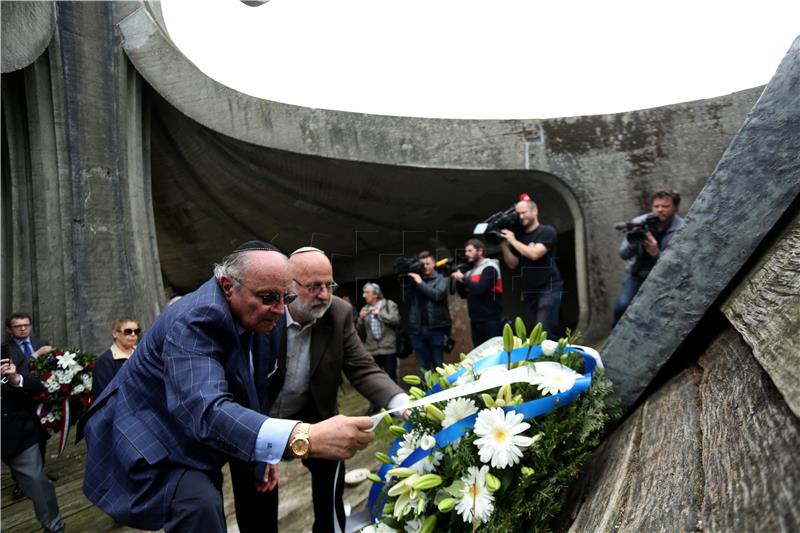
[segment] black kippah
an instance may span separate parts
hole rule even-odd
[[[244,243],[238,246],[234,251],[234,253],[245,251],[260,250],[269,251],[273,251],[281,253],[280,249],[274,245],[263,241],[257,240],[252,240]]]

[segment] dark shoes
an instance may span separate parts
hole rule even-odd
[[[12,490],[12,499],[16,500],[20,499],[24,496],[18,484],[15,483]]]

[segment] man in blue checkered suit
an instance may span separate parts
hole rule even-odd
[[[173,532],[226,532],[221,491],[221,467],[225,461],[266,464],[251,481],[259,491],[271,491],[277,483],[276,463],[286,456],[347,459],[373,439],[371,418],[337,416],[313,425],[265,416],[268,375],[275,369],[277,349],[266,336],[284,313],[284,306],[294,299],[291,268],[286,257],[266,242],[250,241],[222,261],[209,281],[165,310],[146,333],[132,357],[101,394],[78,426],[78,434],[85,433],[88,451],[84,490],[88,498],[116,521],[135,528]],[[264,531],[277,529],[276,517],[266,522]]]

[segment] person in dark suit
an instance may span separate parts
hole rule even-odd
[[[6,318],[6,331],[9,337],[7,342],[4,345],[8,352],[9,356],[18,361],[22,361],[22,358],[36,357],[53,349],[47,341],[43,341],[32,336],[32,319],[28,313],[15,312]]]
[[[2,452],[2,460],[9,468],[24,495],[32,500],[36,516],[45,532],[64,532],[64,523],[61,517],[53,485],[44,470],[41,447],[48,437],[35,412],[35,396],[45,391],[44,386],[29,373],[25,355],[21,352],[11,353],[7,346],[3,346],[0,364],[0,372],[2,376],[1,395],[2,425],[0,429],[0,448]]]
[[[112,326],[112,334],[113,342],[110,348],[101,354],[97,359],[92,374],[92,400],[96,400],[99,395],[134,352],[141,330],[139,323],[133,318],[127,316],[116,319]]]
[[[351,306],[333,294],[337,286],[333,279],[331,263],[322,251],[312,247],[304,247],[294,252],[290,257],[294,278],[294,289],[299,297],[288,306],[288,311],[270,337],[278,337],[281,348],[277,371],[270,384],[270,394],[275,396],[270,409],[271,416],[295,418],[312,421],[324,420],[338,413],[337,393],[343,374],[360,393],[373,403],[391,408],[406,405],[410,399],[403,391],[376,363],[363,347],[355,329]],[[345,467],[341,461],[322,458],[308,458],[303,462],[312,474],[312,489],[315,518],[313,532],[345,531],[345,517],[342,499]],[[245,533],[256,530],[243,528],[240,521],[240,530]],[[272,504],[277,506],[277,497]]]
[[[47,341],[43,341],[32,336],[32,320],[29,314],[22,312],[15,312],[6,318],[5,322],[8,339],[1,347],[14,361],[19,362],[19,366],[24,367],[27,371],[28,365],[21,362],[51,351],[52,347]],[[13,499],[21,498],[23,493],[13,473],[14,485],[12,491]],[[46,440],[41,440],[40,450],[43,464],[46,456]],[[51,481],[58,480],[58,475],[47,474]]]
[[[271,491],[277,482],[276,464],[285,456],[345,459],[373,440],[370,417],[335,417],[312,425],[294,420],[270,418],[262,414],[267,377],[276,357],[265,334],[271,332],[283,314],[285,305],[293,300],[291,271],[286,257],[269,244],[251,240],[215,266],[215,276],[163,312],[144,335],[133,356],[114,377],[79,424],[78,433],[84,432],[87,440],[87,463],[83,489],[88,498],[116,521],[135,528],[173,532],[226,532],[221,491],[221,467],[226,460],[266,464],[249,483],[259,491]],[[264,524],[263,531],[275,530],[277,524]]]

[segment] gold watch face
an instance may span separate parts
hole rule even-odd
[[[309,447],[309,443],[307,439],[302,438],[298,438],[291,443],[291,447],[292,451],[297,457],[301,457],[305,456],[308,452]]]

